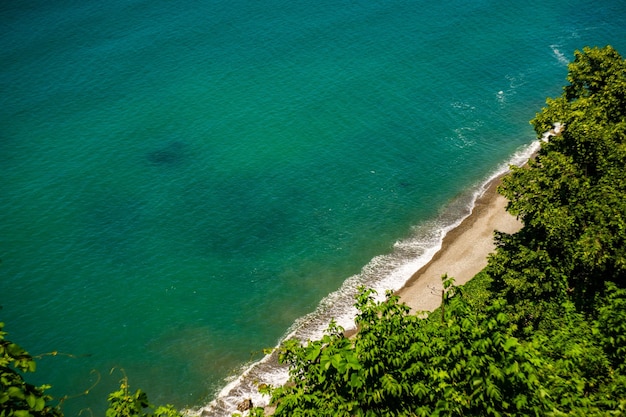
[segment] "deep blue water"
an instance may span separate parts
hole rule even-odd
[[[626,8],[621,1],[399,1],[138,1],[32,1],[4,2],[0,7],[0,173],[0,316],[12,338],[34,354],[57,351],[73,355],[41,358],[35,380],[53,384],[56,396],[79,394],[101,378],[89,395],[66,401],[65,410],[73,416],[84,406],[102,414],[107,393],[115,389],[124,369],[133,387],[147,390],[153,402],[169,402],[181,407],[206,404],[248,361],[261,359],[261,349],[275,345],[290,331],[314,335],[328,318],[346,312],[352,289],[361,283],[381,289],[398,286],[440,240],[440,231],[466,214],[476,190],[515,155],[525,155],[536,137],[528,123],[549,96],[559,95],[575,48],[611,44],[626,55]]]

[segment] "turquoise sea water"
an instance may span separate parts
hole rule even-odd
[[[260,351],[293,331],[304,337],[316,334],[330,318],[348,314],[354,287],[362,283],[382,290],[399,286],[439,243],[442,231],[466,214],[480,185],[514,158],[527,156],[535,137],[529,122],[548,96],[558,95],[575,48],[611,44],[626,56],[626,8],[621,1],[350,1],[138,1],[30,1],[4,2],[0,7],[0,173],[0,318],[13,339],[35,354],[57,351],[73,355],[41,358],[35,381],[53,383],[56,396],[79,394],[100,380],[90,394],[66,401],[65,410],[72,416],[85,406],[102,415],[107,393],[115,389],[124,371],[133,387],[147,390],[153,402],[169,402],[181,407],[208,404],[230,380],[235,393],[247,363],[261,359]],[[226,389],[212,414],[227,414],[234,400]],[[272,380],[272,366],[259,371]]]

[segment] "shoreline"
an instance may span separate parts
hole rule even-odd
[[[501,181],[503,174],[490,181],[486,186],[484,191],[476,200],[471,213],[456,227],[448,232],[443,239],[441,247],[429,261],[412,275],[400,289],[394,293],[400,297],[400,301],[408,305],[412,312],[423,311],[433,311],[441,305],[442,275],[447,274],[455,280],[455,285],[463,285],[471,279],[487,265],[488,255],[495,249],[494,232],[499,231],[509,233],[513,233],[521,229],[523,223],[504,210],[509,200],[497,193],[497,188]]]
[[[494,234],[496,230],[514,234],[523,224],[505,210],[508,200],[496,192],[497,188],[510,165],[523,166],[536,153],[539,143],[535,141],[526,148],[515,154],[492,176],[479,187],[481,191],[474,195],[469,213],[455,225],[443,226],[444,235],[435,251],[428,254],[434,247],[418,245],[424,251],[405,265],[394,264],[396,259],[383,259],[382,266],[392,269],[386,271],[387,275],[380,277],[380,269],[374,268],[366,274],[382,279],[377,285],[365,284],[375,287],[393,288],[398,277],[403,278],[402,284],[395,287],[394,293],[400,297],[400,301],[408,305],[413,313],[420,311],[433,311],[440,306],[442,286],[441,276],[446,273],[455,279],[455,285],[465,284],[487,265],[487,257],[495,249]],[[210,403],[187,410],[191,416],[203,417],[215,415],[224,416],[237,412],[237,406],[245,399],[251,399],[254,405],[266,406],[268,398],[258,393],[257,384],[264,383],[277,386],[286,383],[288,376],[288,368],[278,364],[275,352],[254,363],[245,365],[239,377],[227,383]],[[280,341],[295,337],[303,341],[315,338],[315,334],[326,331],[329,312],[345,330],[346,336],[351,337],[358,329],[344,325],[341,320],[349,316],[353,327],[354,297],[357,286],[363,284],[364,267],[361,273],[347,279],[339,290],[332,293],[322,301],[316,310],[295,323]],[[423,264],[419,258],[430,256]]]

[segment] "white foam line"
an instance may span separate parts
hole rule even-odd
[[[402,287],[416,271],[428,263],[441,248],[445,236],[471,214],[477,200],[485,191],[492,181],[508,171],[511,165],[522,166],[540,147],[540,141],[534,141],[513,154],[507,162],[502,164],[479,185],[471,195],[467,213],[447,225],[434,222],[425,225],[426,236],[419,236],[396,242],[393,253],[375,257],[364,267],[360,274],[348,278],[339,289],[323,299],[315,311],[297,320],[280,341],[295,338],[304,342],[321,338],[328,326],[331,316],[341,326],[346,329],[354,328],[354,321],[357,311],[353,304],[360,285],[364,285],[377,291],[379,300],[384,299],[386,289],[396,291]],[[288,367],[278,364],[275,353],[266,356],[260,360],[243,368],[240,376],[228,383],[217,395],[215,400],[203,407],[191,410],[186,410],[186,414],[216,417],[227,417],[237,412],[237,404],[246,399],[251,399],[255,406],[266,406],[269,398],[258,393],[257,385],[264,384],[278,386],[288,382]]]
[[[423,254],[416,258],[405,263],[394,269],[378,282],[375,289],[379,292],[383,292],[381,298],[384,298],[384,292],[388,289],[396,291],[403,287],[413,274],[428,263],[441,248],[445,237],[447,233],[459,226],[466,218],[470,216],[476,202],[483,194],[492,181],[509,171],[510,165],[520,166],[524,165],[535,152],[540,148],[540,141],[534,141],[534,142],[518,151],[510,158],[508,162],[501,165],[489,176],[473,194],[469,206],[469,210],[467,214],[457,219],[453,223],[441,228],[439,237],[436,244],[427,248]],[[397,245],[402,245],[404,242],[398,242]]]
[[[563,65],[568,65],[570,61],[569,60],[558,48],[560,45],[553,44],[549,46],[552,49],[553,53],[558,61]]]

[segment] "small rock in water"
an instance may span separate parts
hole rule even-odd
[[[242,412],[249,410],[253,408],[253,404],[251,399],[244,399],[237,407],[237,409]]]

